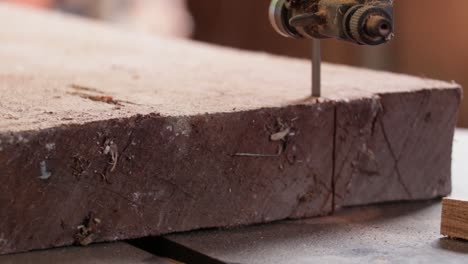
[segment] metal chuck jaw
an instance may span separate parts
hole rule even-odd
[[[362,45],[379,45],[390,41],[393,37],[393,2],[389,0],[372,1],[368,0],[272,0],[270,7],[270,20],[272,25],[278,33],[286,37],[301,38],[333,38],[347,41]]]

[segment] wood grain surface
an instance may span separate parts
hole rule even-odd
[[[442,211],[441,234],[452,238],[456,238],[468,240],[468,201],[464,200],[459,200],[446,198],[443,200]]]
[[[455,84],[408,76],[328,64],[323,67],[323,98],[310,98],[310,65],[308,61],[224,48],[188,41],[159,38],[115,29],[107,25],[72,17],[0,5],[0,20],[4,24],[0,36],[0,179],[0,254],[75,244],[85,244],[214,227],[228,227],[269,222],[284,219],[326,215],[343,206],[393,201],[429,199],[447,195],[451,189],[450,169],[453,134],[462,90]]]

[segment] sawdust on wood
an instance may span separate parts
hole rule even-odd
[[[279,116],[276,120],[275,128],[273,128],[266,126],[265,129],[270,131],[274,129],[276,132],[269,135],[269,140],[273,142],[281,142],[278,146],[278,150],[276,154],[249,153],[235,153],[234,156],[239,157],[278,157],[282,155],[286,149],[288,141],[288,137],[294,136],[295,134],[291,125],[285,124]],[[297,116],[289,121],[292,123],[298,120]]]
[[[80,85],[76,84],[71,84],[70,87],[75,90],[79,91],[92,92],[94,93],[105,94],[104,92],[100,91],[97,89],[90,87]]]
[[[287,128],[282,130],[282,131],[275,133],[270,136],[270,140],[273,141],[280,141],[285,139],[289,134],[291,130],[291,128],[287,127]]]
[[[94,217],[94,213],[90,213],[88,217],[85,218],[82,225],[77,226],[77,232],[75,236],[75,240],[77,244],[82,246],[86,246],[94,242],[96,238],[96,236],[98,232],[98,228],[101,223],[101,219]]]
[[[114,99],[114,97],[110,95],[107,95],[103,92],[95,88],[80,85],[76,84],[71,84],[70,87],[74,90],[71,92],[69,92],[69,94],[93,101],[98,102],[115,105],[118,106],[124,106],[124,104],[130,104],[134,105],[136,104],[129,101],[127,101]]]
[[[118,151],[118,147],[116,143],[113,142],[115,141],[110,140],[106,140],[104,150],[104,155],[110,155],[111,160],[110,163],[112,166],[110,170],[110,172],[112,172],[116,170],[119,155]]]
[[[123,105],[120,100],[115,100],[112,96],[104,95],[92,95],[84,93],[74,92],[69,93],[69,94],[81,97],[82,98],[97,102],[101,102],[114,105],[123,106]]]

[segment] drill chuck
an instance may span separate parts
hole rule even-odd
[[[300,38],[333,38],[347,41],[362,45],[379,45],[390,41],[393,37],[393,0],[284,0],[272,0],[270,7],[270,21],[275,30],[280,34],[287,37]]]

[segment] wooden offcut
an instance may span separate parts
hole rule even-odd
[[[468,201],[464,200],[460,200],[454,199],[447,198],[443,199],[442,208],[441,234],[448,237],[461,239],[468,240]]]
[[[429,199],[450,194],[450,156],[457,113],[461,97],[460,87],[456,84],[402,75],[328,64],[323,65],[323,98],[310,98],[310,61],[236,50],[183,40],[167,39],[117,30],[105,25],[76,18],[0,5],[0,19],[2,26],[0,52],[0,217],[0,254],[75,244],[86,244],[215,227],[227,227],[330,214],[339,207],[391,201]]]

